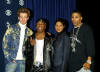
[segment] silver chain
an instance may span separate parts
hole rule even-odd
[[[72,38],[71,46],[72,48],[72,52],[76,52],[76,48],[75,50],[76,45],[76,41],[78,41],[78,39],[77,39],[80,28],[82,25],[82,23],[79,28],[78,26],[78,31],[77,29],[76,33],[74,33],[75,31],[74,32],[75,27],[73,30],[72,35],[71,39]]]

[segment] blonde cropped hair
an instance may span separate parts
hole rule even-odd
[[[17,16],[21,15],[19,14],[22,13],[27,13],[28,17],[30,16],[30,10],[27,8],[19,8],[17,12]]]

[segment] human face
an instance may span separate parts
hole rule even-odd
[[[18,18],[21,24],[26,24],[29,18],[27,14],[28,13],[20,13]]]
[[[36,25],[37,31],[37,32],[41,33],[45,31],[46,27],[46,26],[43,22],[39,21],[39,23],[38,21]]]
[[[62,32],[65,26],[60,22],[56,22],[55,29],[57,30],[55,31],[59,33]]]
[[[82,16],[78,13],[73,13],[72,16],[72,22],[75,27],[81,26],[80,25],[82,20]]]

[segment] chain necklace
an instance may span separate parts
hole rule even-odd
[[[72,34],[72,35],[71,39],[72,37],[71,41],[73,42],[71,42],[72,52],[76,52],[75,46],[76,48],[76,42],[80,42],[79,43],[81,42],[77,39],[80,28],[82,26],[82,23],[79,28],[78,26],[77,32],[76,30],[76,34],[74,30],[76,29],[74,27]]]

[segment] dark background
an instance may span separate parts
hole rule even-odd
[[[95,44],[95,69],[94,67],[95,71],[95,72],[99,72],[97,66],[98,62],[100,62],[97,58],[99,56],[98,53],[99,55],[99,50],[97,44],[98,44],[98,40],[97,42],[99,35],[98,37],[99,33],[99,25],[96,24],[98,24],[97,21],[98,16],[97,18],[98,15],[97,14],[98,9],[97,6],[98,8],[96,1],[92,0],[76,0],[76,8],[82,12],[83,16],[83,22],[87,23],[88,25],[92,27],[94,36]],[[98,55],[98,56],[97,57],[97,55]]]
[[[76,7],[76,8],[82,12],[83,16],[83,22],[84,22],[91,26],[93,30],[95,42],[95,72],[100,72],[98,71],[97,70],[97,66],[98,62],[100,62],[98,59],[99,57],[99,47],[96,45],[100,42],[97,41],[99,37],[98,34],[99,36],[99,26],[98,24],[100,23],[97,23],[97,19],[100,19],[97,17],[99,17],[99,14],[97,13],[99,11],[99,9],[97,5],[100,5],[96,3],[96,0],[95,1],[93,0],[76,0]],[[61,16],[70,20],[71,11],[75,8],[74,3],[75,1],[75,0],[68,0],[68,2],[70,3],[66,4],[67,2],[67,0],[56,0],[55,1],[56,4],[58,4],[54,7],[58,7],[56,9],[58,14],[54,15],[56,14],[48,15],[48,18],[50,15],[50,17],[55,15],[55,18],[59,16]],[[12,1],[14,6],[13,6],[8,5],[7,7],[5,3],[3,3],[7,0],[3,1],[5,0],[0,0],[0,13],[1,11],[0,16],[0,22],[1,20],[0,27],[0,41],[2,42],[1,40],[4,32],[1,31],[4,31],[6,29],[5,24],[6,21],[3,21],[7,19],[8,20],[15,22],[13,19],[16,17],[13,17],[12,19],[5,17],[7,18],[4,18],[5,16],[4,17],[5,13],[3,16],[3,11],[5,8],[9,8],[14,9],[15,12],[14,13],[15,13],[17,9],[19,6],[19,5],[15,5],[15,3],[17,4],[18,0],[16,0]],[[31,9],[33,9],[35,5],[34,4],[40,3],[39,1],[44,1],[42,2],[41,3],[41,5],[43,5],[42,7],[46,9],[43,10],[46,10],[40,14],[39,12],[40,17],[41,16],[42,16],[46,17],[42,14],[46,14],[44,12],[48,12],[49,9],[51,11],[49,13],[51,14],[52,13],[51,10],[53,11],[52,7],[51,9],[45,8],[47,7],[43,6],[46,4],[47,5],[45,1],[51,1],[47,3],[49,3],[54,1],[54,0],[36,0],[37,3],[34,2],[36,1],[34,0],[26,0],[26,6]],[[1,47],[0,49],[0,67],[1,65],[0,70],[0,72],[3,72],[4,65],[3,60],[4,62],[4,59],[2,55],[3,55],[1,51]],[[51,23],[52,25],[54,21],[51,21],[55,19],[54,18],[50,18],[50,22],[53,22]],[[72,4],[74,7],[68,8],[68,7],[67,5],[71,6]],[[38,16],[35,16],[34,17],[34,21],[36,20]],[[35,11],[37,11],[36,9],[34,12],[33,10],[34,14],[35,15],[38,15],[36,14],[35,13]],[[64,3],[63,5],[63,1],[65,1]],[[33,5],[32,5],[30,4],[34,3]],[[64,8],[65,9],[65,10],[63,13]],[[28,1],[30,2],[28,3],[27,1]],[[59,2],[57,3],[56,1],[57,1]],[[64,7],[62,6],[65,5]],[[63,8],[59,8],[62,7],[63,7]],[[68,9],[68,13],[67,11]],[[14,15],[16,14],[12,14]],[[96,14],[97,14],[98,14],[97,16]],[[11,24],[13,24],[12,22]],[[50,4],[49,5],[50,7]]]
[[[24,5],[27,9],[28,8],[32,11],[32,15],[34,15],[30,17],[32,17],[29,22],[29,27],[33,30],[35,30],[35,24],[37,23],[35,23],[37,19],[42,17],[48,19],[49,21],[49,32],[55,33],[55,27],[54,29],[55,20],[58,18],[64,18],[68,20],[69,22],[69,26],[68,30],[70,31],[71,30],[73,25],[72,26],[71,19],[71,13],[76,7],[76,0],[24,0],[25,2],[24,4],[26,5]],[[17,22],[17,17],[16,15],[17,9],[21,7],[22,6],[24,6],[22,5],[20,5],[19,0],[0,0],[0,72],[4,72],[5,65],[4,62],[5,61],[2,47],[2,39],[6,29],[7,29],[7,26],[14,24],[18,23]],[[11,15],[9,16],[7,16],[5,11],[7,11],[5,10],[11,11]],[[11,1],[11,4],[7,4],[8,1]],[[9,24],[7,23],[8,21],[9,23]]]

